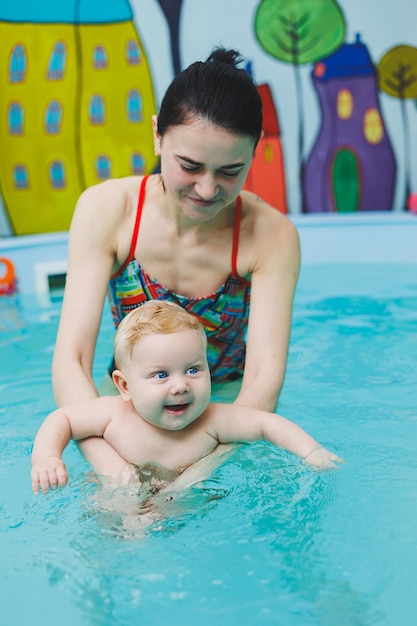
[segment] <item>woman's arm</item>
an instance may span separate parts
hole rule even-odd
[[[263,205],[266,215],[255,230],[255,257],[252,275],[251,300],[244,375],[240,392],[235,402],[240,405],[271,411],[275,411],[280,392],[284,382],[291,328],[293,300],[300,268],[300,248],[298,234],[293,224],[284,216],[273,209],[275,213],[271,215],[269,205]]]
[[[92,369],[97,338],[100,326],[109,278],[115,266],[118,247],[118,235],[125,218],[125,197],[117,182],[109,181],[89,189],[82,194],[76,208],[70,230],[67,277],[64,297],[52,368],[52,376],[55,399],[58,406],[70,404],[97,397],[98,393],[93,380]],[[82,453],[92,466],[101,474],[115,477],[119,475],[125,464],[119,455],[103,439],[93,438],[79,443]]]
[[[103,204],[103,190],[95,186],[82,194],[76,208],[70,230],[68,254],[68,266],[64,296],[52,367],[53,386],[56,403],[60,406],[96,397],[98,394],[93,381],[92,370],[95,348],[101,320],[107,287],[115,259],[114,233],[105,219],[109,212]],[[103,214],[100,220],[99,208],[103,208]]]

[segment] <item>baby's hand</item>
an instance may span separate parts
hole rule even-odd
[[[36,495],[39,491],[39,485],[43,493],[47,493],[50,487],[54,489],[58,486],[63,487],[67,484],[68,478],[65,464],[60,457],[48,456],[50,457],[45,457],[33,463],[31,472],[32,490]]]
[[[338,469],[338,463],[340,464],[344,463],[343,459],[342,459],[333,453],[329,451],[324,447],[320,447],[312,452],[308,456],[303,459],[303,462],[314,469]]]

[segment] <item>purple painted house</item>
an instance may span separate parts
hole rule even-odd
[[[385,126],[379,101],[376,71],[366,47],[357,35],[355,43],[342,45],[334,54],[316,63],[312,71],[312,80],[318,95],[321,112],[321,127],[304,169],[304,202],[305,212],[345,212],[383,210],[391,210],[392,206],[396,174],[396,163],[393,151]]]

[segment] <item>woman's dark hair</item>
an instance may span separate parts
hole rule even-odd
[[[168,88],[162,101],[158,118],[158,131],[161,136],[172,127],[189,123],[191,117],[203,118],[215,125],[237,135],[252,137],[256,146],[261,135],[262,127],[262,102],[256,85],[246,70],[237,68],[242,59],[237,50],[227,50],[221,47],[213,50],[206,62],[196,62],[176,76]]]

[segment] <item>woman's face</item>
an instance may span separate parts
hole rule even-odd
[[[253,158],[254,142],[252,138],[247,136],[242,137],[224,130],[203,119],[196,118],[189,124],[174,127],[168,130],[162,138],[158,135],[156,125],[158,120],[154,117],[154,135],[156,152],[161,155],[161,171],[166,191],[171,195],[184,214],[193,221],[206,221],[214,218],[223,210],[234,203],[242,188]]]

